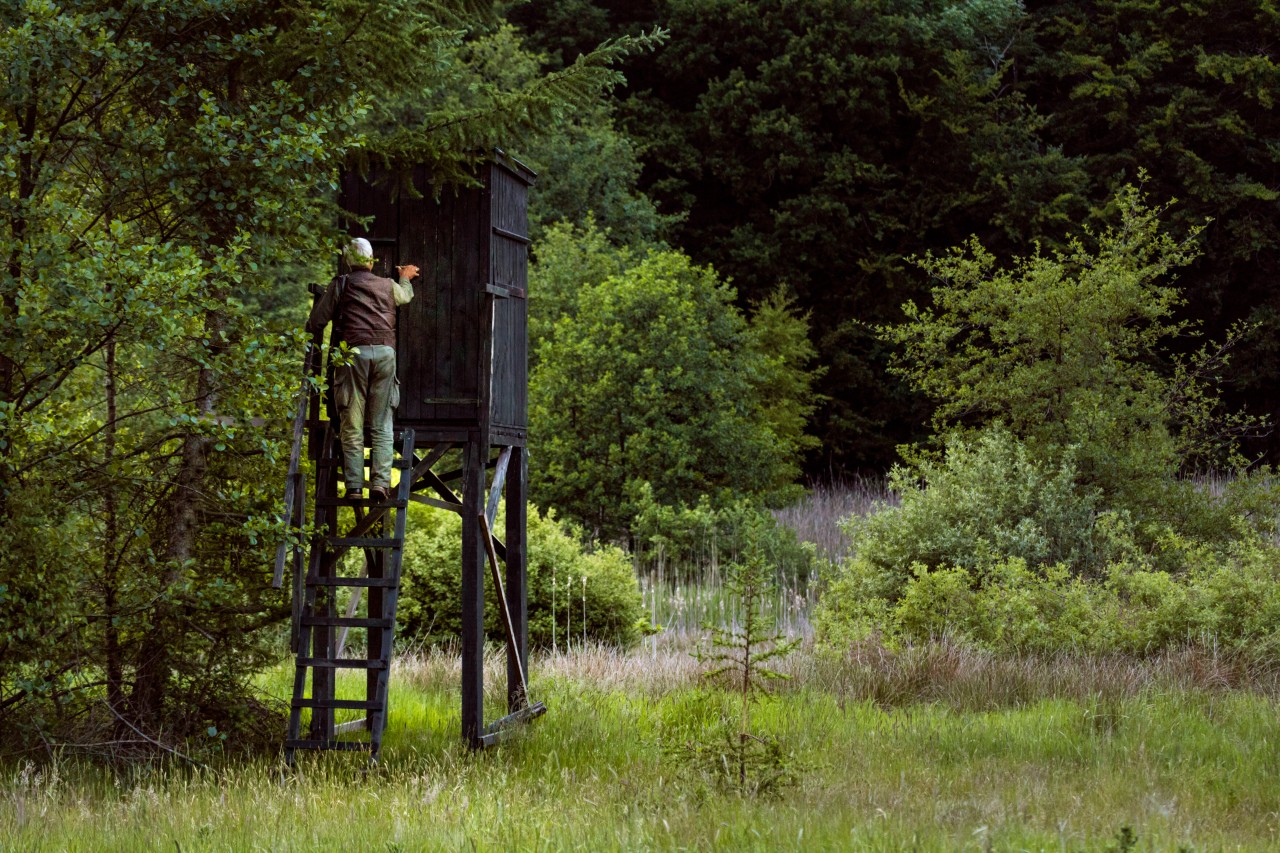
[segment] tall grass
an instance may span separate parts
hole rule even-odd
[[[667,636],[683,639],[700,637],[709,625],[737,627],[741,624],[742,604],[738,597],[725,589],[722,575],[706,573],[686,582],[662,580],[650,574],[639,578],[647,617]],[[820,589],[818,576],[812,576],[806,579],[784,578],[773,592],[762,601],[761,611],[781,630],[789,636],[812,637],[812,628],[809,618]]]
[[[775,666],[790,677],[752,713],[758,733],[779,738],[800,770],[801,786],[779,799],[757,799],[730,794],[672,758],[671,744],[699,738],[732,710],[733,697],[703,683],[692,651],[706,623],[733,624],[742,606],[724,591],[719,561],[701,566],[695,584],[657,576],[644,578],[645,606],[664,630],[629,652],[585,643],[532,655],[530,693],[551,710],[498,750],[469,754],[458,739],[461,668],[457,649],[402,649],[394,662],[383,763],[369,773],[359,754],[305,754],[288,774],[277,756],[210,761],[202,770],[172,762],[116,773],[60,755],[53,762],[0,765],[0,849],[9,850],[628,850],[1122,850],[1132,837],[1141,850],[1270,850],[1280,848],[1280,712],[1280,665],[1269,659],[1188,646],[1151,657],[993,654],[947,640],[891,650],[872,640],[820,653],[811,641]],[[855,488],[814,490],[807,503],[777,516],[832,560],[848,548],[835,521],[892,498],[868,480]],[[769,606],[777,624],[794,635],[809,636],[808,613],[821,579],[785,580]],[[505,656],[495,647],[485,658],[486,707],[493,718],[505,704]],[[293,670],[287,661],[261,675],[258,687],[267,702],[286,703]],[[362,673],[341,673],[339,695],[360,695]]]
[[[863,517],[883,505],[896,506],[898,497],[887,489],[884,479],[880,477],[855,476],[829,484],[815,484],[801,501],[773,513],[778,522],[794,531],[802,542],[812,543],[820,556],[827,560],[838,561],[849,555],[851,543],[841,524],[843,520],[855,515]]]
[[[733,696],[699,686],[697,666],[674,640],[631,653],[589,646],[534,658],[532,692],[551,710],[501,749],[470,755],[458,742],[457,656],[451,651],[414,653],[397,661],[383,764],[368,775],[358,754],[309,754],[287,775],[276,758],[217,763],[203,770],[177,766],[118,774],[66,759],[0,768],[0,847],[16,850],[736,850],[1104,850],[1129,826],[1142,850],[1268,850],[1280,843],[1280,767],[1273,747],[1280,735],[1274,673],[1190,650],[1147,662],[1040,658],[1000,660],[944,644],[903,656],[861,647],[837,659],[802,651],[783,663],[795,677],[753,714],[759,733],[779,737],[801,769],[801,785],[781,799],[753,799],[725,793],[669,758],[663,744],[696,737],[732,708]],[[263,689],[284,695],[289,666],[265,675]],[[496,653],[487,662],[489,682],[499,684],[503,661]]]
[[[803,572],[795,565],[779,565],[777,587],[764,603],[764,615],[789,636],[812,638],[810,616],[822,588],[821,566],[848,557],[850,543],[841,523],[851,515],[864,515],[884,505],[895,505],[897,500],[880,478],[856,477],[833,484],[817,484],[798,503],[773,513],[776,523],[794,532],[800,542],[811,544],[818,558],[814,568]],[[684,640],[701,636],[708,625],[740,626],[741,603],[724,589],[725,564],[741,556],[729,550],[709,532],[697,548],[685,548],[678,558],[659,548],[636,562],[648,619],[666,634]]]

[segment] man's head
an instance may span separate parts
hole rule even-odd
[[[350,267],[355,268],[371,269],[374,263],[373,250],[370,242],[364,238],[357,237],[352,239],[344,251],[344,259]]]

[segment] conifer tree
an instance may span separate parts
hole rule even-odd
[[[768,665],[791,653],[801,642],[798,638],[788,638],[778,630],[764,608],[766,599],[777,590],[773,567],[767,565],[759,548],[749,548],[744,560],[729,567],[725,588],[736,600],[736,619],[729,624],[707,626],[710,633],[709,648],[697,653],[698,660],[710,667],[702,674],[705,681],[723,683],[738,696],[738,725],[725,728],[723,743],[689,742],[684,748],[686,758],[741,793],[775,794],[794,781],[794,770],[778,739],[756,734],[753,730],[751,715],[752,704],[768,691],[770,683],[790,678]]]

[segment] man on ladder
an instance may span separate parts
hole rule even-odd
[[[314,305],[306,327],[309,333],[319,333],[331,320],[335,323],[330,345],[343,341],[351,348],[349,362],[335,367],[334,396],[340,419],[346,497],[362,498],[364,485],[364,426],[368,421],[371,432],[369,497],[375,501],[386,501],[390,490],[390,472],[393,460],[393,411],[399,402],[396,359],[396,308],[413,300],[412,279],[419,274],[419,268],[412,264],[397,267],[399,282],[373,274],[373,246],[364,238],[353,238],[343,254],[350,272],[335,278]]]

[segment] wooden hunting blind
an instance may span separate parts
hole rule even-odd
[[[376,274],[393,277],[397,264],[418,264],[414,299],[398,310],[396,351],[401,399],[394,415],[399,481],[387,502],[337,497],[342,460],[336,414],[328,415],[317,393],[305,390],[300,401],[286,502],[295,525],[302,526],[306,490],[299,464],[303,433],[315,470],[314,537],[293,546],[295,683],[285,755],[291,760],[295,749],[368,749],[376,760],[387,713],[387,685],[408,505],[412,500],[460,513],[463,519],[459,585],[462,609],[462,735],[475,748],[497,743],[512,724],[539,716],[546,708],[530,704],[526,692],[527,654],[526,513],[527,472],[527,191],[535,175],[500,152],[477,173],[478,187],[436,189],[423,166],[411,173],[412,191],[402,175],[348,173],[342,182],[340,202],[351,218],[343,225],[350,237],[365,236],[374,248]],[[489,569],[504,612],[508,655],[508,715],[486,726],[483,711],[484,577]],[[337,672],[346,668],[366,671],[364,699],[339,698]],[[367,648],[363,658],[342,657],[350,629],[366,630]],[[342,555],[356,548],[365,552],[361,577],[343,577]],[[492,531],[500,499],[506,498],[506,522],[501,541]],[[321,373],[319,335],[309,350],[308,375]],[[283,545],[277,556],[276,583],[281,584],[290,549]],[[365,718],[338,723],[335,711],[365,711]],[[369,740],[343,738],[347,733],[369,731]],[[339,614],[341,588],[347,589],[345,614]],[[302,714],[310,710],[308,733],[302,733]],[[357,615],[362,597],[367,600],[367,616]]]

